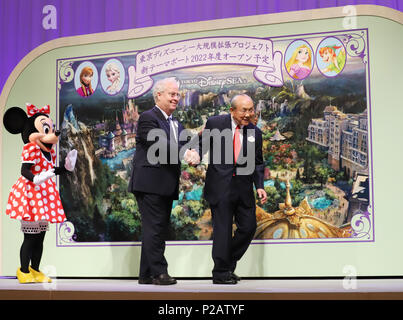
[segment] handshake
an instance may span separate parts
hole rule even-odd
[[[195,149],[187,149],[184,155],[184,160],[190,165],[195,166],[199,164],[200,162],[200,157],[198,153]]]

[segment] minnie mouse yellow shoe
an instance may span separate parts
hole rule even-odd
[[[27,273],[22,272],[19,267],[17,270],[16,276],[17,274],[17,278],[20,284],[31,283],[35,283],[36,281],[32,273],[31,272]]]
[[[34,270],[30,265],[29,267],[30,273],[32,274],[35,282],[40,283],[51,283],[52,281],[51,279],[41,272],[39,271]]]

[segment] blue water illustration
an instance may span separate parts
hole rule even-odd
[[[267,180],[265,181],[264,182],[264,187],[269,186],[270,186],[274,187],[274,180]],[[280,182],[280,186],[282,189],[286,189],[286,184],[284,182]],[[290,182],[290,189],[292,189],[292,185]]]
[[[193,185],[193,187],[192,191],[187,192],[186,195],[186,199],[189,200],[193,200],[200,201],[202,197],[203,191],[203,186]]]
[[[316,209],[322,210],[327,209],[331,204],[332,206],[333,201],[325,197],[320,197],[315,199],[310,202],[310,205]]]
[[[128,158],[132,158],[134,154],[135,150],[135,148],[133,148],[128,150],[124,150],[118,153],[117,154],[114,158],[100,158],[103,164],[107,164],[111,170],[123,169],[123,160]]]
[[[319,197],[312,200],[309,200],[309,205],[313,208],[320,210],[324,210],[326,209],[333,204],[333,200],[326,198],[328,197],[322,196],[324,197]],[[265,187],[269,186],[274,187],[274,180],[267,180],[265,181],[264,182],[264,187]],[[286,186],[284,182],[280,182],[280,186],[282,189],[286,189]],[[292,189],[292,185],[290,182],[290,189]]]

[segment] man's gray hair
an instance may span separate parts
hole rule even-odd
[[[156,102],[158,92],[164,92],[166,87],[167,83],[175,83],[179,88],[180,84],[176,79],[175,77],[168,77],[170,78],[165,78],[157,81],[154,86],[152,92],[155,103]]]

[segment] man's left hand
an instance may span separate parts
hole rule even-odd
[[[264,204],[267,200],[267,194],[265,190],[263,189],[257,189],[258,198],[260,199],[261,204]]]

